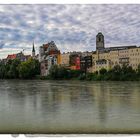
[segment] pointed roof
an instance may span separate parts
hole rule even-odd
[[[32,52],[35,52],[34,43],[33,41],[33,45]]]

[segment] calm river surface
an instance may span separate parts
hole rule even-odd
[[[140,133],[140,82],[94,82],[66,81],[24,80],[0,80],[0,133],[66,133]]]

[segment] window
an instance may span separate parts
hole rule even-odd
[[[101,41],[101,37],[99,35],[99,43]]]

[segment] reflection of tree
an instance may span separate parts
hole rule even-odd
[[[7,80],[7,83],[6,83],[8,86],[9,87],[7,91],[8,95],[9,106],[12,107],[16,104],[15,103],[19,105],[20,107],[21,105],[23,109],[24,108],[26,96],[24,88],[26,89],[26,84],[23,83],[23,81],[17,80]]]
[[[74,86],[71,92],[70,93],[70,99],[72,107],[75,107],[79,105],[79,106],[86,105],[92,102],[93,102],[94,98],[94,94],[93,96],[92,91],[90,87],[89,88],[85,82],[84,85],[81,86],[77,85],[79,86]]]
[[[43,88],[45,88],[44,91],[41,96],[41,110],[44,115],[47,113],[49,113],[58,114],[59,112],[59,107],[61,104],[61,99],[62,101],[61,96],[62,96],[60,92],[59,94],[58,88],[53,86],[53,83],[49,82],[51,83],[47,85],[48,86]]]
[[[101,96],[99,98],[99,116],[101,123],[105,123],[107,115],[107,111],[106,104],[105,97],[104,93],[101,93]]]
[[[131,99],[134,92],[134,85],[135,84],[131,85],[131,82],[128,82],[124,81],[126,82],[121,83],[123,82],[116,82],[110,83],[111,88],[110,89],[109,94],[112,101],[112,102],[117,103],[119,104],[117,105],[121,105],[122,110],[125,106],[127,108],[129,107],[131,103]]]
[[[79,92],[73,91],[71,91],[70,94],[70,99],[71,105],[72,107],[76,107],[79,101]]]
[[[99,108],[99,115],[100,121],[102,124],[103,126],[105,124],[107,116],[107,100],[106,102],[107,96],[107,88],[108,87],[104,86],[105,85],[101,83],[100,86],[99,96],[98,100]]]

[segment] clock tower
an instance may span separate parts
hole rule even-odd
[[[96,50],[99,51],[104,49],[104,36],[100,31],[96,36]]]

